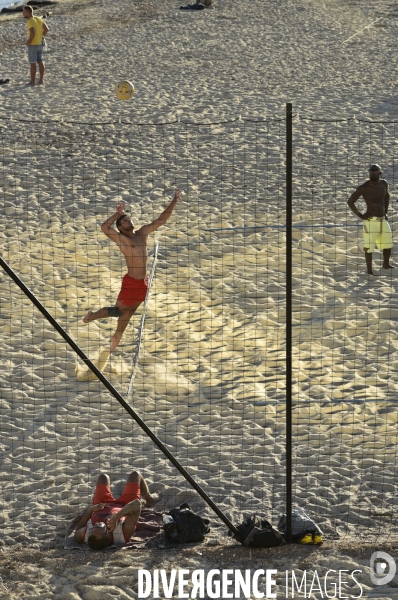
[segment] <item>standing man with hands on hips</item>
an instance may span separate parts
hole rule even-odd
[[[372,254],[376,244],[383,253],[383,269],[389,270],[393,268],[389,261],[393,244],[391,230],[387,218],[390,197],[387,180],[381,179],[382,172],[380,166],[376,164],[372,164],[369,168],[369,179],[355,190],[347,202],[353,213],[357,215],[363,222],[363,237],[365,257],[368,274],[374,275],[372,268]],[[355,204],[361,195],[367,206],[366,212],[362,214],[357,208]]]

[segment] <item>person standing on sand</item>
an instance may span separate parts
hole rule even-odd
[[[143,226],[135,232],[133,223],[124,211],[124,201],[117,205],[115,214],[108,218],[101,226],[103,233],[117,244],[125,258],[128,270],[122,281],[122,287],[115,306],[101,308],[95,312],[89,311],[82,319],[85,324],[92,321],[109,317],[118,317],[117,329],[111,340],[110,352],[113,352],[118,345],[125,330],[131,318],[146,297],[148,287],[146,274],[147,256],[147,236],[166,223],[171,215],[176,203],[180,198],[180,191],[176,190],[172,201],[157,219],[151,223]],[[111,227],[116,222],[117,231]]]
[[[49,30],[46,24],[42,18],[33,16],[33,11],[32,7],[27,5],[23,9],[23,15],[27,22],[28,39],[26,45],[28,48],[28,58],[30,65],[30,82],[26,85],[34,86],[36,77],[36,62],[39,66],[39,83],[40,85],[44,84],[44,78],[45,66],[42,59],[43,45],[43,37],[46,36]]]
[[[150,508],[160,499],[158,494],[150,494],[148,486],[142,475],[137,471],[133,471],[128,478],[121,497],[115,500],[110,489],[110,477],[103,472],[98,477],[93,499],[93,504],[82,517],[76,527],[75,538],[78,543],[88,543],[89,547],[95,550],[103,549],[115,542],[122,545],[128,543],[134,531],[141,512],[141,497],[145,502],[145,507]]]
[[[347,202],[353,213],[357,215],[363,222],[363,236],[365,257],[368,274],[374,275],[372,268],[372,254],[376,244],[383,252],[383,269],[393,269],[389,262],[393,245],[392,240],[392,233],[387,218],[390,197],[387,180],[380,179],[382,172],[380,166],[376,164],[372,164],[369,168],[369,180],[358,187],[352,194]],[[360,213],[354,203],[362,196],[368,208],[364,214]]]

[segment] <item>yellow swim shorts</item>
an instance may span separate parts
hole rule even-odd
[[[373,217],[369,220],[363,221],[363,236],[364,248],[368,248],[368,253],[373,253],[376,244],[380,250],[392,248],[393,245],[392,240],[392,233],[388,221],[383,217]]]

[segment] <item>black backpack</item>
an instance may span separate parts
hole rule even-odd
[[[244,520],[242,524],[238,526],[239,536],[235,536],[238,541],[243,545],[258,548],[275,547],[285,543],[283,536],[266,520],[256,515],[252,515]]]
[[[174,519],[170,522],[163,525],[166,539],[179,543],[203,542],[205,536],[210,530],[208,519],[204,519],[192,511],[188,504],[184,503],[178,508],[170,510],[169,515]]]

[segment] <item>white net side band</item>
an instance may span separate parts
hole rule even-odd
[[[147,307],[150,295],[151,287],[153,280],[155,272],[157,261],[158,256],[159,242],[157,242],[155,247],[154,254],[153,262],[148,282],[148,289],[143,308],[143,312],[138,332],[138,339],[136,352],[133,359],[133,366],[128,389],[128,397],[131,397],[133,388],[134,381],[138,364],[142,341]]]

